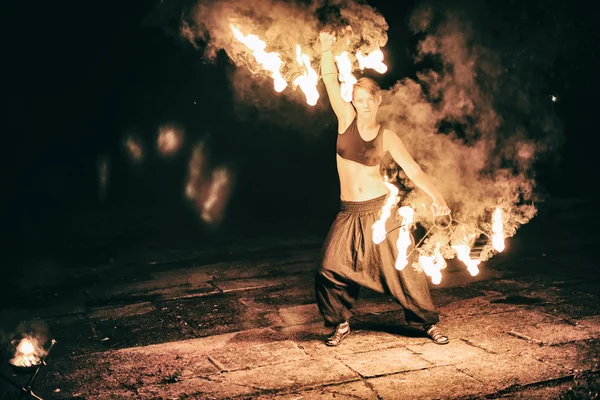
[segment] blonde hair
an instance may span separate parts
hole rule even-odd
[[[362,77],[358,79],[353,88],[353,96],[357,88],[361,88],[365,90],[371,95],[375,97],[378,95],[381,89],[379,85],[372,79],[367,77]]]

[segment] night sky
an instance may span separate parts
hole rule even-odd
[[[4,133],[9,165],[8,218],[13,247],[20,251],[54,231],[69,230],[67,222],[79,215],[127,214],[129,210],[149,210],[156,215],[180,216],[190,229],[202,224],[183,196],[188,163],[194,143],[205,139],[214,165],[225,164],[236,170],[236,183],[227,212],[228,219],[259,219],[275,213],[306,220],[329,219],[337,206],[339,196],[334,157],[335,119],[327,104],[322,83],[320,107],[313,110],[299,103],[277,102],[277,94],[260,104],[234,102],[232,76],[248,76],[220,53],[215,61],[207,64],[199,50],[177,35],[178,11],[189,5],[182,2],[165,7],[153,1],[110,2],[44,2],[22,5],[12,13],[8,46],[4,47],[9,121]],[[515,71],[541,82],[539,96],[558,96],[553,108],[564,125],[564,144],[539,164],[540,188],[557,197],[592,196],[598,143],[596,118],[598,105],[599,35],[597,11],[569,2],[533,0],[528,2],[497,1],[473,7],[458,1],[436,2],[461,10],[474,21],[474,29],[485,33],[487,43],[504,57],[515,57]],[[414,76],[419,67],[412,62],[416,40],[408,28],[409,14],[418,2],[395,2],[371,1],[390,24],[386,58],[390,70],[380,82],[384,88],[405,76]],[[181,152],[170,158],[161,157],[153,146],[159,126],[167,122],[177,123],[186,133]],[[143,163],[132,164],[123,150],[123,137],[133,131],[147,146]],[[102,156],[110,158],[111,176],[107,197],[103,203],[98,200],[97,165]],[[303,120],[286,126],[273,123],[280,111],[286,117],[300,114]]]

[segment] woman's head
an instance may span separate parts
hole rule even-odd
[[[381,102],[380,87],[373,79],[366,77],[361,77],[353,87],[353,98],[352,102],[359,116],[368,119],[375,118],[379,106]]]

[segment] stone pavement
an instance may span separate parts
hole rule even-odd
[[[263,241],[261,245],[222,249],[230,261],[209,263],[220,258],[198,253],[182,254],[175,251],[138,256],[138,269],[110,268],[89,283],[43,291],[23,299],[20,307],[3,307],[1,314],[5,333],[20,323],[20,329],[39,332],[58,341],[36,384],[36,393],[46,398],[67,399],[319,399],[556,398],[577,389],[579,376],[597,382],[600,372],[600,280],[595,272],[596,261],[576,249],[589,243],[561,237],[550,245],[532,240],[546,229],[542,223],[523,240],[510,242],[507,251],[483,264],[481,274],[473,279],[458,262],[450,261],[441,285],[432,287],[432,295],[442,317],[440,325],[452,340],[448,346],[438,346],[405,325],[398,305],[384,295],[363,291],[351,323],[354,332],[337,348],[327,348],[322,341],[327,334],[314,301],[313,275],[321,241],[320,237],[306,237],[295,242]],[[0,399],[16,398],[14,391],[0,380]],[[13,376],[4,361],[0,373],[18,381],[25,377]]]

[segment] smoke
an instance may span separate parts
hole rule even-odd
[[[456,228],[440,232],[425,243],[424,251],[430,251],[436,242],[458,242],[467,240],[471,246],[481,231],[491,235],[491,215],[498,206],[503,212],[504,236],[510,237],[537,213],[536,204],[541,199],[536,191],[534,162],[558,148],[562,137],[561,126],[550,111],[551,101],[540,93],[525,88],[535,86],[535,77],[516,74],[517,68],[515,57],[504,58],[484,45],[485,31],[475,31],[467,18],[455,12],[437,10],[429,6],[416,10],[411,20],[411,29],[420,37],[415,58],[421,67],[414,80],[405,78],[383,93],[383,100],[378,117],[400,136],[408,150],[425,171],[443,195],[453,212],[453,218],[460,222]],[[428,208],[429,200],[421,191],[412,191],[406,200],[417,210],[417,217],[428,229],[432,225]],[[387,159],[381,170],[390,177],[399,177],[400,184],[413,187],[392,159]],[[486,260],[493,252],[490,243],[482,250],[481,259]],[[447,245],[442,251],[448,256],[452,252]]]
[[[203,43],[204,55],[207,60],[214,60],[222,49],[236,66],[241,67],[250,72],[251,76],[237,70],[232,77],[235,94],[245,102],[268,103],[276,99],[281,102],[281,97],[292,103],[305,103],[305,98],[299,89],[293,87],[293,80],[304,73],[304,67],[297,62],[296,47],[300,46],[303,53],[310,57],[312,66],[317,71],[319,67],[320,48],[316,43],[321,30],[337,31],[340,36],[334,50],[340,52],[345,50],[354,54],[360,50],[365,54],[386,44],[388,26],[383,16],[370,6],[347,0],[334,0],[330,1],[316,0],[310,2],[269,0],[257,2],[241,0],[201,1],[191,11],[185,14],[180,29],[180,34],[196,46],[199,41]],[[281,74],[289,86],[278,97],[273,94],[273,80],[256,60],[246,46],[235,38],[231,26],[235,27],[244,35],[255,35],[266,44],[265,52],[277,53],[282,61]],[[323,101],[317,105],[318,110],[323,110]],[[274,110],[269,103],[263,110]],[[297,106],[294,112],[298,112]]]
[[[481,233],[492,235],[492,214],[497,207],[503,211],[504,236],[510,237],[537,213],[536,204],[542,199],[536,189],[535,164],[556,153],[563,140],[561,125],[552,112],[552,103],[540,77],[551,62],[547,54],[535,54],[536,41],[544,37],[537,32],[526,38],[519,29],[507,30],[505,19],[497,17],[492,10],[475,17],[456,10],[475,10],[471,4],[460,7],[443,6],[433,3],[416,9],[410,20],[410,27],[418,40],[414,57],[418,71],[413,78],[404,78],[383,92],[383,102],[379,112],[379,119],[399,135],[409,151],[445,197],[458,224],[453,229],[439,230],[425,243],[424,252],[429,251],[439,243],[443,243],[442,251],[448,259],[456,255],[450,245],[466,241],[472,246]],[[281,116],[281,98],[291,102],[304,102],[303,96],[289,87],[280,94],[274,93],[272,79],[255,60],[247,48],[233,36],[231,24],[245,34],[254,34],[267,43],[265,51],[278,53],[283,63],[281,74],[288,84],[303,71],[295,61],[296,44],[311,58],[313,66],[318,66],[320,48],[315,44],[320,30],[334,30],[338,37],[333,49],[336,55],[343,51],[368,53],[386,44],[388,25],[383,16],[366,4],[348,0],[300,2],[223,0],[200,2],[184,17],[180,33],[194,44],[203,41],[205,58],[212,61],[222,49],[238,68],[233,75],[233,89],[243,102],[261,101]],[[428,197],[415,188],[389,156],[381,170],[401,187],[409,189],[405,201],[416,210],[415,218],[428,228],[432,227]],[[488,244],[480,254],[483,261],[493,254],[493,249]],[[306,120],[298,116],[279,120]]]

